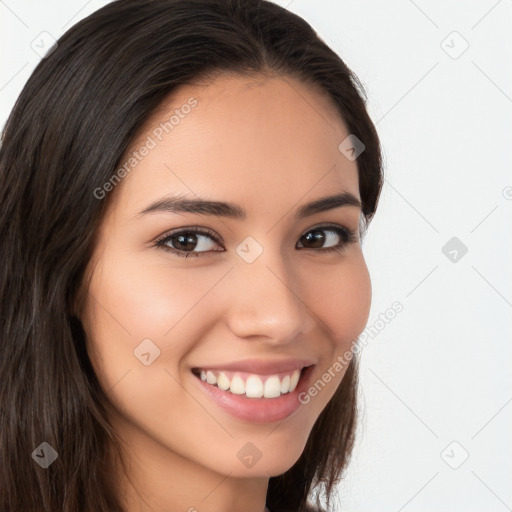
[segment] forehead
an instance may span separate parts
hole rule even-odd
[[[300,199],[328,192],[346,190],[359,197],[357,163],[347,159],[337,147],[350,134],[329,98],[315,87],[288,76],[262,76],[247,78],[229,75],[222,75],[205,84],[181,86],[161,104],[141,129],[121,163],[128,171],[116,189],[117,201],[122,208],[133,210],[161,196],[176,194],[199,195],[220,200],[235,200],[246,203],[246,209],[268,209],[284,203],[297,203]]]

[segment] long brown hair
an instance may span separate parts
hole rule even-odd
[[[111,3],[76,24],[59,39],[57,45],[37,66],[22,91],[4,129],[0,151],[0,228],[1,250],[0,287],[0,511],[5,512],[123,512],[123,508],[110,475],[112,450],[118,450],[118,435],[106,419],[112,408],[98,381],[86,351],[86,335],[73,310],[93,248],[94,239],[110,197],[100,200],[93,193],[109,180],[132,140],[152,113],[176,87],[217,72],[228,72],[246,76],[271,71],[315,84],[331,98],[346,126],[366,147],[357,160],[360,192],[366,228],[375,213],[383,181],[379,138],[365,108],[365,91],[355,75],[302,18],[266,0],[120,0]],[[299,460],[285,473],[270,479],[266,503],[273,512],[308,510],[308,497],[319,487],[328,499],[346,466],[352,449],[356,417],[357,360],[354,356],[337,391],[319,417]],[[42,443],[48,443],[59,456],[46,470],[35,462]]]

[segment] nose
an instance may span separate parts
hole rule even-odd
[[[229,282],[231,300],[227,314],[228,326],[235,335],[241,338],[259,338],[275,345],[291,343],[299,336],[308,335],[314,328],[317,322],[309,304],[312,298],[310,289],[314,291],[314,279],[310,279],[306,282],[299,282],[293,271],[280,256],[273,257],[269,249],[250,264],[240,260],[230,273]]]

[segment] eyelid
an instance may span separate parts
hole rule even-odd
[[[164,241],[169,238],[169,237],[182,232],[186,233],[190,232],[202,235],[208,235],[217,243],[221,242],[224,243],[223,238],[214,231],[208,228],[197,226],[183,226],[185,227],[176,228],[166,232],[158,237],[154,242],[154,245],[158,245],[160,242]]]
[[[198,256],[203,253],[220,252],[225,252],[216,250],[204,251],[197,252],[193,251],[188,252],[175,249],[171,247],[167,247],[165,242],[174,235],[181,233],[192,233],[210,237],[218,245],[224,244],[223,238],[211,229],[198,226],[184,226],[182,227],[173,229],[159,236],[154,242],[154,246],[167,250],[171,252],[185,257],[192,253]],[[316,252],[329,252],[337,248],[341,250],[346,246],[359,240],[358,234],[358,230],[354,230],[345,225],[330,223],[320,223],[307,228],[299,237],[299,241],[306,233],[316,230],[335,231],[342,240],[338,246],[327,248],[309,249]]]

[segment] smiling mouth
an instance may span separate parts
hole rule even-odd
[[[196,368],[192,368],[192,373],[198,378],[204,382],[231,394],[245,396],[249,398],[265,398],[267,399],[276,398],[294,391],[308,366],[285,372],[265,375],[245,372]]]

